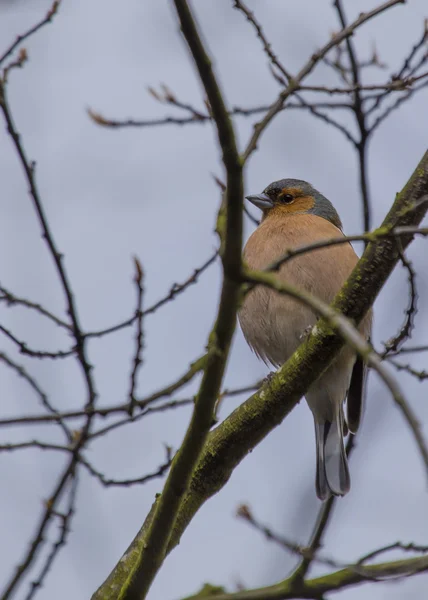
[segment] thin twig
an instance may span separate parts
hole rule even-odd
[[[391,353],[391,355],[402,354],[409,353],[413,353],[424,352],[428,351],[428,346],[424,345],[420,345],[422,346],[417,346],[401,348],[398,352],[394,353]]]
[[[105,487],[129,487],[136,484],[143,484],[154,479],[162,477],[171,465],[172,459],[172,450],[169,446],[165,446],[166,456],[165,461],[153,472],[137,478],[121,479],[110,479],[105,477],[101,472],[94,468],[92,464],[82,457],[80,457],[80,462],[88,471],[94,477]]]
[[[70,447],[41,441],[37,440],[30,440],[28,441],[22,442],[4,443],[0,444],[0,451],[11,452],[18,450],[22,450],[31,449],[35,448],[43,450],[50,450],[64,452],[70,452]]]
[[[422,48],[425,44],[428,34],[425,21],[421,37],[410,50],[409,54],[405,58],[402,66],[397,73],[391,76],[392,83],[396,81],[402,81],[409,73],[412,70],[411,63],[420,48]],[[392,90],[391,88],[387,88],[384,92],[376,97],[374,103],[367,111],[367,115],[373,113],[383,102],[388,96]]]
[[[43,583],[62,547],[66,544],[68,536],[70,532],[70,524],[75,511],[75,507],[78,484],[78,476],[76,472],[71,481],[67,509],[65,513],[54,512],[54,514],[60,521],[60,529],[58,538],[52,545],[51,551],[49,553],[37,579],[30,584],[30,588],[25,600],[32,600],[38,590],[42,587]]]
[[[128,396],[129,400],[128,414],[132,417],[137,403],[135,393],[138,373],[142,363],[142,354],[144,341],[143,338],[143,314],[142,310],[143,302],[143,295],[144,291],[143,286],[143,271],[139,261],[135,256],[134,260],[136,272],[134,280],[137,291],[137,307],[136,311],[137,319],[136,347],[131,375],[130,388]]]
[[[92,375],[92,367],[88,361],[85,340],[81,328],[70,282],[63,263],[63,258],[57,247],[41,201],[35,178],[35,164],[29,161],[14,123],[6,95],[5,83],[0,80],[0,109],[3,114],[9,134],[24,172],[29,189],[30,197],[42,231],[42,235],[55,266],[67,303],[67,309],[72,325],[72,333],[76,343],[76,356],[82,371],[87,393],[86,407],[90,409],[94,407],[95,401],[97,396]],[[88,415],[77,442],[68,463],[63,470],[54,486],[53,490],[37,525],[32,539],[28,546],[24,556],[8,582],[2,596],[2,600],[9,600],[26,573],[36,559],[44,541],[45,532],[52,518],[57,505],[60,500],[69,481],[74,477],[80,449],[84,446],[91,427],[92,416]]]
[[[428,479],[428,448],[416,417],[397,383],[383,364],[380,356],[375,353],[349,320],[316,297],[296,288],[285,282],[279,280],[270,273],[246,270],[243,275],[244,280],[252,284],[262,284],[282,294],[286,294],[308,306],[317,314],[323,317],[362,358],[371,367],[377,372],[391,393],[412,431],[426,470],[426,474]],[[312,330],[311,335],[316,335],[318,330],[316,325]]]
[[[281,92],[278,98],[271,106],[269,110],[261,121],[255,125],[253,134],[250,139],[242,156],[244,164],[256,148],[260,137],[273,118],[280,112],[287,98],[297,90],[303,79],[307,77],[318,63],[330,50],[355,32],[360,26],[374,17],[398,4],[404,3],[404,0],[390,0],[380,5],[374,9],[365,13],[361,13],[354,22],[332,37],[321,49],[314,53],[310,59],[292,80],[287,88]]]
[[[276,533],[272,529],[261,523],[255,518],[247,505],[240,505],[238,508],[236,513],[238,517],[243,519],[264,536],[268,541],[272,541],[280,547],[304,559],[335,568],[341,568],[349,566],[327,557],[319,557],[315,556],[315,551],[308,547],[304,547],[296,542]]]
[[[294,96],[296,97],[298,103],[302,109],[306,109],[314,116],[337,129],[355,146],[357,143],[350,131],[338,121],[319,109],[319,104],[313,105],[306,101],[302,96],[302,95],[295,92]],[[273,72],[275,79],[286,88],[288,84],[286,81],[277,74]],[[287,108],[288,104],[284,107]]]
[[[377,116],[376,118],[370,126],[369,131],[371,137],[373,133],[384,120],[395,110],[414,95],[414,93],[428,86],[428,82],[424,81],[410,90],[409,90],[403,95],[397,98],[395,102],[385,109],[384,112]]]
[[[363,207],[363,219],[364,231],[368,231],[371,226],[371,205],[368,186],[367,162],[368,132],[366,121],[366,114],[363,108],[361,92],[360,91],[360,68],[356,56],[352,40],[348,36],[345,41],[351,67],[351,71],[353,84],[355,90],[353,94],[353,110],[360,134],[360,138],[355,145],[358,155],[360,188]],[[335,0],[334,5],[336,8],[341,26],[344,29],[348,26],[341,0]]]
[[[417,305],[418,295],[416,285],[416,274],[413,268],[411,261],[407,259],[401,247],[400,239],[397,239],[397,250],[398,250],[401,262],[408,272],[409,290],[409,295],[408,306],[405,312],[405,320],[398,333],[384,344],[385,349],[382,355],[383,358],[387,357],[389,354],[397,352],[403,343],[405,343],[411,336],[414,326],[414,321],[417,311]]]
[[[337,496],[330,496],[327,501],[323,503],[319,511],[313,531],[311,535],[308,547],[309,553],[303,557],[300,563],[291,576],[291,579],[295,581],[303,581],[305,578],[311,566],[313,559],[316,555],[322,544],[322,542],[333,514],[333,510],[336,504]],[[346,448],[347,457],[349,459],[355,446],[354,440],[355,440],[354,436],[350,435],[347,441]]]
[[[396,550],[402,550],[406,552],[411,552],[424,553],[428,552],[428,546],[423,546],[412,543],[405,544],[401,542],[396,542],[384,546],[368,553],[361,557],[357,562],[357,564],[363,564],[374,558],[376,558],[381,554],[391,551]]]
[[[185,406],[189,406],[194,404],[194,398],[190,398],[188,399],[177,399],[155,406],[150,406],[146,408],[139,413],[134,415],[132,419],[128,416],[122,419],[98,429],[91,433],[90,438],[91,441],[96,438],[104,436],[106,433],[132,423],[135,423],[150,414],[155,414],[171,410]]]
[[[355,586],[363,583],[389,581],[397,581],[421,573],[426,573],[428,569],[428,555],[418,557],[364,566],[353,564],[332,573],[307,580],[299,584],[289,578],[273,585],[255,589],[241,590],[231,593],[217,592],[212,596],[217,600],[294,600],[302,598],[317,600],[323,600],[327,597],[325,594],[342,591],[349,587]],[[205,592],[191,596],[187,596],[185,600],[198,600],[206,596]]]
[[[31,301],[25,298],[18,297],[3,286],[0,286],[0,301],[5,301],[7,305],[11,306],[18,305],[31,309],[37,312],[52,321],[56,325],[70,331],[70,325],[39,304]]]
[[[392,227],[388,228],[382,227],[378,229],[364,234],[359,234],[347,236],[342,235],[338,237],[323,240],[299,247],[288,249],[280,258],[275,261],[268,267],[267,271],[278,271],[281,266],[291,260],[301,255],[321,249],[356,241],[363,241],[375,243],[383,240],[389,238],[397,239],[397,237],[403,237],[416,235],[420,235],[424,237],[428,236],[428,228],[410,227]]]
[[[59,424],[63,431],[68,441],[70,442],[72,437],[71,433],[64,421],[60,413],[50,402],[46,393],[42,389],[34,378],[28,372],[23,366],[16,363],[8,356],[4,353],[0,351],[0,360],[6,364],[28,383],[40,400],[42,405],[45,407],[53,421]]]
[[[402,364],[391,358],[386,359],[399,371],[404,371],[415,377],[421,381],[428,379],[428,372],[424,370],[420,370],[414,369],[411,365],[407,364]]]
[[[196,268],[190,276],[182,283],[174,283],[166,295],[145,310],[141,312],[141,316],[145,317],[156,312],[160,308],[167,303],[173,300],[178,295],[186,290],[191,285],[197,283],[199,276],[211,266],[215,261],[218,255],[218,250],[216,250],[213,255],[208,258],[200,267]],[[100,337],[114,333],[132,325],[138,319],[138,310],[133,316],[111,327],[96,331],[88,332],[83,335],[88,338]]]
[[[65,351],[63,350],[58,350],[53,352],[36,350],[29,348],[26,343],[16,337],[12,332],[2,325],[0,325],[0,331],[18,347],[21,354],[29,356],[33,358],[44,359],[48,358],[51,359],[58,359],[67,358],[74,355],[76,351],[74,348]]]
[[[112,429],[127,423],[134,423],[147,414],[161,412],[194,403],[194,398],[184,399],[176,399],[171,401],[154,407],[152,406],[147,407],[148,403],[153,402],[153,395],[139,401],[139,406],[142,407],[142,412],[135,416],[132,421],[127,416],[124,420],[112,424],[103,429],[95,431],[90,434],[90,440],[101,435]],[[89,414],[84,410],[66,411],[66,410],[54,415],[28,415],[21,417],[11,417],[0,419],[0,426],[28,425],[35,424],[54,422],[60,419],[67,420],[85,417]],[[219,398],[231,397],[258,390],[263,381],[259,381],[250,385],[234,389],[227,388],[219,394]],[[121,404],[103,408],[94,409],[91,414],[104,418],[117,413],[127,413],[128,402]],[[168,391],[161,396],[156,392],[156,400],[169,395],[170,385]]]
[[[7,128],[25,174],[34,208],[42,230],[42,236],[46,243],[50,254],[52,258],[67,301],[67,308],[72,324],[72,330],[76,343],[76,352],[84,377],[88,392],[88,407],[95,402],[96,396],[91,373],[92,367],[89,363],[86,355],[85,340],[81,328],[70,282],[63,263],[63,256],[58,250],[41,201],[35,178],[35,164],[28,160],[20,137],[15,127],[6,96],[6,88],[0,81],[0,108],[3,113]]]
[[[164,117],[149,119],[115,119],[107,118],[98,113],[91,110],[92,111],[88,111],[90,117],[99,125],[114,128],[122,128],[133,127],[140,128],[173,125],[203,124],[214,121],[212,115],[206,114],[202,114],[197,118],[193,116],[181,118],[170,115]],[[259,106],[245,107],[235,106],[228,112],[229,116],[242,116],[246,117],[266,112],[270,107],[270,105],[257,105]],[[332,102],[317,102],[317,107],[333,109],[337,108],[342,109],[348,109],[352,106],[346,103]],[[290,101],[280,110],[291,109],[298,109],[302,108],[301,103],[294,103]]]
[[[272,65],[277,68],[284,76],[289,81],[292,77],[291,73],[286,70],[273,51],[272,46],[263,32],[262,28],[256,19],[253,12],[240,0],[234,0],[234,7],[242,12],[250,23],[252,24],[256,32],[257,36],[260,40],[263,46],[264,51],[268,57]]]
[[[0,57],[0,65],[7,59],[22,42],[26,40],[39,30],[45,25],[51,22],[52,18],[55,16],[58,11],[59,6],[62,0],[55,0],[48,11],[45,17],[40,21],[23,34],[17,36],[16,40],[12,43]]]
[[[58,420],[59,418],[64,419],[93,416],[97,415],[104,417],[114,413],[121,412],[126,413],[129,405],[127,402],[121,404],[103,408],[90,408],[86,407],[82,410],[68,411],[64,411],[56,415],[28,415],[25,417],[17,417],[2,419],[0,421],[0,426],[4,426],[19,425],[27,423],[39,423]],[[166,397],[171,396],[174,392],[183,387],[188,383],[199,373],[204,369],[208,355],[205,354],[193,362],[186,371],[185,373],[172,383],[136,401],[139,408],[144,409],[151,404]]]

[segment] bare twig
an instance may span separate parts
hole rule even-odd
[[[397,92],[406,92],[406,97],[399,98],[398,106],[407,98],[427,84],[428,71],[417,76],[391,81],[387,81],[369,85],[349,85],[345,87],[314,86],[295,84],[294,94],[301,101],[293,102],[289,100],[277,110],[279,111],[297,109],[310,109],[316,117],[316,110],[325,108],[330,110],[339,109],[353,110],[353,104],[346,102],[323,102],[319,101],[311,102],[304,100],[302,95],[298,95],[298,91],[308,93],[321,93],[329,95],[349,95],[358,92],[367,92],[371,91],[384,92],[361,97],[362,104],[371,99],[375,101],[382,97],[384,93]],[[121,119],[108,118],[96,111],[88,109],[88,114],[95,123],[101,126],[113,128],[127,128],[131,127],[142,128],[160,127],[172,125],[183,126],[194,124],[203,124],[214,121],[212,115],[199,112],[192,108],[190,116],[180,117],[169,115],[163,117],[140,119],[133,118]],[[235,106],[228,112],[229,116],[249,116],[268,112],[272,105],[259,105],[250,107]],[[190,105],[176,101],[174,106],[191,109]],[[275,72],[275,78],[285,86],[284,80],[280,79],[279,74]],[[365,114],[371,114],[371,109],[365,109]],[[371,126],[369,133],[375,128]],[[418,86],[414,85],[419,82]]]
[[[247,505],[240,505],[237,510],[237,516],[241,518],[251,525],[256,530],[262,534],[268,541],[272,541],[280,547],[304,559],[335,568],[342,568],[347,565],[326,557],[315,557],[315,551],[308,547],[305,547],[275,532],[270,528],[258,521],[254,516]]]
[[[404,0],[390,0],[365,13],[361,13],[357,19],[351,24],[335,35],[319,50],[313,54],[309,60],[294,78],[292,78],[288,87],[280,93],[279,97],[271,106],[269,110],[261,121],[255,125],[254,132],[250,139],[242,156],[243,163],[247,161],[249,157],[256,148],[260,137],[273,118],[279,113],[288,97],[293,94],[304,79],[309,75],[320,60],[334,47],[354,33],[354,31],[367,21],[396,5],[404,2]]]
[[[178,125],[180,126],[192,124],[202,124],[213,121],[212,115],[206,114],[201,114],[197,119],[193,116],[181,118],[169,115],[164,117],[151,119],[112,119],[106,118],[100,114],[90,110],[88,112],[91,118],[99,125],[114,128],[120,128],[135,127],[139,128],[164,126],[171,125]],[[257,105],[259,106],[246,107],[235,106],[228,112],[229,116],[242,116],[246,117],[266,112],[270,107],[270,105]],[[346,103],[332,102],[317,102],[317,107],[322,108],[332,108],[330,109],[341,108],[345,109],[352,107]],[[301,103],[294,103],[290,101],[280,110],[289,109],[298,109],[302,108]]]
[[[114,128],[139,127],[155,127],[167,125],[180,125],[180,126],[199,123],[199,124],[211,120],[210,116],[204,114],[203,118],[196,118],[195,116],[183,117],[168,116],[154,119],[115,119],[107,118],[92,109],[87,110],[89,116],[96,124],[107,127]]]
[[[35,378],[31,376],[25,368],[15,362],[3,352],[0,352],[0,361],[4,362],[7,365],[26,381],[36,394],[40,400],[42,405],[45,407],[53,421],[57,422],[63,430],[68,441],[71,441],[71,433],[58,410],[50,402],[47,395],[39,385]]]
[[[147,406],[148,403],[153,402],[153,395],[139,401],[138,406],[142,407],[142,412],[134,416],[132,421],[127,417],[103,428],[95,431],[90,434],[91,440],[102,435],[106,432],[131,422],[134,423],[148,414],[161,412],[194,403],[194,398],[182,399],[176,399],[157,406]],[[64,421],[88,416],[88,412],[84,410],[76,410],[74,411],[63,411],[57,414],[39,415],[28,415],[20,417],[11,417],[0,419],[0,426],[28,425],[35,424],[54,422],[60,419]],[[94,409],[91,414],[104,418],[117,413],[127,413],[128,403],[123,403],[103,408]],[[219,396],[221,399],[255,391],[261,386],[262,380],[253,384],[239,388],[231,389],[226,388]],[[159,392],[154,395],[156,400],[170,395],[169,391],[160,397]]]
[[[396,353],[390,353],[392,354],[396,354],[413,353],[424,352],[428,351],[428,346],[414,346],[412,347],[408,347],[402,348]]]
[[[152,96],[158,101],[162,103],[166,103],[171,105],[179,109],[184,110],[189,113],[197,120],[202,120],[206,119],[206,115],[205,115],[200,111],[194,108],[190,103],[186,103],[178,100],[176,96],[167,85],[161,83],[161,92],[157,91],[151,87],[146,88],[151,96]]]
[[[381,83],[373,84],[360,84],[362,83],[353,84],[347,87],[313,86],[315,85],[299,85],[297,90],[307,92],[316,92],[330,95],[345,94],[345,95],[371,91],[386,91],[390,92],[397,91],[404,91],[416,83],[428,77],[428,71],[415,76],[404,77],[400,79],[395,79],[391,82],[386,81]],[[363,103],[374,98],[367,96],[361,96],[361,103]],[[361,69],[361,64],[359,61],[356,66]],[[371,110],[364,110],[362,111],[370,114]],[[379,96],[375,96],[376,100]]]
[[[31,37],[35,33],[39,30],[45,25],[51,22],[51,21],[58,11],[58,9],[62,0],[55,0],[48,11],[45,17],[40,21],[23,34],[17,36],[16,40],[10,45],[0,57],[0,65],[8,58],[21,43]]]
[[[0,107],[7,125],[7,129],[15,148],[28,183],[32,202],[42,230],[42,236],[46,243],[50,254],[52,258],[67,301],[67,308],[72,324],[72,332],[76,342],[76,351],[88,391],[88,407],[95,402],[96,395],[91,374],[91,368],[86,355],[85,340],[81,329],[70,282],[63,264],[63,257],[57,248],[44,210],[35,180],[35,164],[28,160],[19,135],[15,127],[6,97],[6,88],[0,81]]]
[[[426,21],[424,24],[422,35],[421,37],[410,50],[409,54],[405,58],[402,66],[396,74],[393,74],[391,78],[392,84],[396,81],[403,81],[411,72],[415,72],[411,64],[418,51],[424,46],[428,35],[426,24]],[[384,92],[375,97],[373,105],[367,110],[367,115],[369,115],[379,108],[379,107],[388,96],[392,90],[391,88],[386,88]],[[423,64],[426,57],[416,65],[418,69]],[[380,119],[383,120],[384,116]]]
[[[166,295],[145,310],[141,312],[141,316],[144,317],[154,313],[165,304],[173,300],[178,295],[185,291],[189,286],[197,283],[199,276],[211,266],[215,261],[218,255],[217,249],[212,256],[201,265],[201,267],[196,268],[190,276],[182,283],[174,283]],[[86,338],[100,337],[114,333],[132,325],[138,319],[138,310],[132,317],[111,327],[101,330],[85,333]]]
[[[397,581],[404,578],[428,571],[428,555],[424,556],[364,566],[355,564],[326,575],[304,581],[299,584],[290,578],[273,585],[261,588],[245,590],[229,593],[218,592],[212,597],[216,600],[294,600],[301,598],[316,600],[324,600],[326,593],[341,591],[349,587],[364,583],[376,581]],[[198,600],[207,594],[197,594],[193,596],[188,596],[185,600]]]
[[[357,562],[357,564],[363,564],[374,558],[376,558],[381,554],[391,551],[396,550],[402,550],[406,552],[411,552],[424,553],[428,552],[428,546],[423,546],[412,543],[405,544],[401,542],[394,542],[396,543],[389,544],[368,553],[361,557]]]
[[[169,446],[165,446],[166,456],[165,461],[154,471],[143,476],[135,478],[123,479],[122,480],[106,478],[101,472],[94,468],[92,464],[82,457],[80,457],[80,462],[88,471],[94,477],[105,487],[128,487],[137,484],[143,484],[154,479],[162,477],[171,465],[172,459],[172,450]]]
[[[391,358],[388,358],[388,361],[395,367],[397,371],[404,371],[415,377],[421,381],[428,379],[428,372],[424,370],[420,370],[414,369],[411,365],[407,364],[402,364]]]
[[[0,286],[0,301],[4,301],[8,306],[13,306],[17,305],[26,307],[37,312],[52,321],[56,325],[70,331],[70,325],[66,322],[55,315],[39,304],[31,301],[25,298],[18,297],[3,286]]]
[[[2,77],[4,85],[7,83],[9,76],[9,72],[13,70],[13,69],[22,68],[28,60],[28,56],[27,52],[25,48],[21,48],[17,58],[9,63],[3,70]]]
[[[68,536],[70,532],[70,523],[75,510],[75,506],[78,483],[78,476],[76,472],[71,481],[67,509],[65,513],[55,512],[52,514],[60,520],[60,529],[58,538],[52,545],[51,551],[48,555],[37,579],[31,583],[30,588],[25,600],[32,600],[38,590],[42,587],[43,583],[62,547],[66,544]]]
[[[139,413],[133,416],[132,421],[129,416],[110,424],[96,430],[90,435],[90,439],[93,440],[98,437],[104,436],[107,433],[128,424],[137,422],[149,414],[155,414],[194,404],[194,398],[190,398],[188,399],[180,399],[172,400],[156,406],[150,406],[144,409]]]
[[[253,216],[252,214],[246,206],[244,206],[244,212],[245,214],[249,219],[252,223],[254,225],[257,227],[260,223],[260,220]]]
[[[129,396],[129,404],[128,413],[132,418],[136,404],[135,392],[137,381],[137,377],[142,361],[143,339],[143,314],[142,310],[143,302],[143,271],[139,260],[135,257],[134,259],[136,271],[134,280],[137,290],[137,307],[136,311],[137,319],[136,349],[134,354],[133,367],[131,374],[131,378]]]
[[[58,359],[67,358],[71,356],[76,352],[74,348],[65,351],[59,350],[53,352],[36,350],[29,348],[26,343],[16,337],[12,332],[2,325],[0,325],[0,331],[18,347],[21,354],[29,356],[33,358],[43,359],[47,358],[52,359]]]
[[[280,71],[288,81],[292,79],[292,75],[285,68],[279,60],[274,52],[273,52],[271,43],[269,42],[262,29],[262,28],[256,19],[253,12],[251,12],[247,6],[240,0],[234,0],[234,7],[242,12],[250,23],[252,24],[256,32],[257,36],[260,40],[263,46],[264,51],[268,57],[272,65]]]
[[[428,86],[428,81],[423,81],[423,82],[411,89],[406,91],[403,95],[397,98],[394,103],[389,106],[380,114],[376,117],[370,126],[369,132],[371,136],[378,127],[392,112],[398,108],[405,102],[412,97],[414,93]]]
[[[416,274],[410,261],[406,257],[401,247],[400,240],[397,238],[397,247],[400,257],[401,262],[408,272],[409,290],[409,303],[405,312],[406,316],[403,324],[398,333],[392,338],[385,343],[385,349],[382,355],[383,359],[392,353],[396,353],[404,342],[409,338],[410,338],[414,327],[414,321],[417,310],[417,302],[418,296],[416,286]]]
[[[50,450],[64,452],[70,452],[70,447],[41,441],[37,440],[31,440],[23,442],[4,443],[0,444],[0,451],[13,452],[11,451],[31,449],[35,448],[43,450]]]
[[[273,542],[281,548],[301,557],[303,559],[301,564],[295,573],[289,579],[291,587],[298,589],[305,585],[304,578],[306,571],[302,569],[302,565],[309,565],[313,563],[321,564],[336,569],[347,569],[355,571],[358,574],[366,577],[371,580],[378,580],[371,575],[365,572],[364,563],[388,551],[400,549],[409,552],[409,551],[423,553],[428,552],[428,547],[416,545],[412,543],[405,545],[399,542],[385,546],[369,553],[360,558],[357,562],[348,564],[326,556],[317,556],[316,553],[319,547],[320,537],[313,546],[305,547],[277,533],[256,519],[247,505],[240,505],[237,510],[237,516],[244,520],[269,541]],[[322,520],[323,532],[329,518]],[[324,515],[328,511],[322,509],[320,514]],[[333,507],[333,500],[329,505]],[[315,532],[321,531],[320,527]]]
[[[241,270],[243,195],[242,163],[237,150],[233,127],[212,67],[186,0],[173,0],[183,35],[188,45],[206,93],[215,122],[226,174],[225,206],[221,205],[217,225],[221,241],[221,255],[224,275],[219,309],[215,324],[209,338],[207,361],[190,423],[181,447],[174,460],[162,493],[149,517],[144,534],[144,540],[134,558],[131,577],[122,571],[121,582],[113,575],[115,582],[113,591],[109,578],[93,596],[94,600],[116,598],[119,585],[122,595],[145,597],[158,570],[163,562],[180,505],[211,426],[216,402],[220,389],[236,321],[240,290],[239,274]]]
[[[352,40],[348,37],[345,42],[351,67],[351,71],[352,79],[355,90],[353,96],[353,105],[354,113],[360,135],[359,139],[355,146],[358,153],[359,175],[362,202],[363,206],[363,217],[364,231],[368,231],[371,226],[371,209],[368,185],[367,168],[368,131],[366,121],[366,114],[363,108],[361,93],[359,89],[360,84],[360,68],[356,56]],[[341,0],[335,0],[334,5],[337,11],[340,23],[342,28],[347,28],[347,23]]]
[[[303,557],[300,563],[291,576],[291,581],[303,581],[311,566],[314,557],[316,557],[318,550],[321,548],[323,539],[327,531],[327,529],[332,517],[334,508],[337,500],[337,496],[330,496],[327,501],[323,503],[319,511],[317,518],[310,540],[308,548],[309,552],[307,556]],[[350,435],[346,444],[346,451],[348,459],[349,459],[355,446],[355,437]]]
[[[298,256],[324,248],[356,241],[362,241],[376,243],[388,238],[397,239],[397,237],[403,237],[416,235],[420,235],[424,237],[428,236],[428,228],[410,227],[382,227],[378,229],[364,234],[344,236],[345,235],[323,240],[299,247],[289,249],[278,259],[269,266],[268,271],[277,271],[282,265]]]
[[[11,139],[26,177],[32,202],[42,231],[42,235],[55,266],[67,303],[67,310],[71,321],[73,337],[76,343],[76,356],[82,371],[87,393],[86,407],[90,409],[94,407],[96,396],[96,392],[91,371],[92,367],[88,361],[85,340],[81,328],[70,282],[63,263],[62,256],[56,246],[46,214],[44,210],[35,179],[35,164],[29,161],[25,152],[20,136],[17,132],[7,100],[4,82],[0,81],[0,109],[3,114],[9,135]],[[57,504],[61,498],[68,483],[74,477],[80,449],[84,446],[91,427],[92,416],[88,415],[72,454],[68,463],[63,470],[55,484],[49,499],[41,516],[32,539],[23,558],[8,582],[1,598],[3,600],[9,599],[36,558],[44,542],[45,531],[53,516]]]
[[[91,408],[85,407],[84,410],[64,411],[56,415],[34,415],[23,417],[0,419],[0,426],[18,425],[28,423],[39,423],[58,420],[59,418],[64,419],[93,416],[98,415],[102,417],[119,412],[127,413],[129,404],[126,402],[121,404],[103,408]],[[205,354],[192,363],[185,373],[172,383],[148,395],[137,401],[137,405],[142,409],[156,401],[172,395],[174,392],[183,387],[188,383],[204,368],[208,356]]]

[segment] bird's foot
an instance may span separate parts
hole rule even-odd
[[[272,380],[276,373],[273,371],[271,371],[263,380],[262,384],[270,384]]]
[[[313,325],[310,325],[306,327],[299,336],[300,341],[302,341],[308,338],[312,332],[312,331],[314,327]]]

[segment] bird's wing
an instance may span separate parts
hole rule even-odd
[[[366,367],[363,360],[358,356],[353,368],[347,400],[347,421],[348,427],[351,433],[355,434],[357,431],[360,423],[364,405],[364,391],[366,375]]]

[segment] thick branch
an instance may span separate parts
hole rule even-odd
[[[381,580],[392,580],[428,571],[428,556],[412,558],[365,566],[362,568],[357,565],[353,565],[327,575],[306,581],[297,585],[290,578],[278,584],[261,588],[230,593],[211,594],[212,600],[288,600],[307,599],[318,600],[324,597],[326,593],[336,591],[362,583],[368,583]],[[196,600],[205,596],[202,594],[196,594],[184,600]]]
[[[339,350],[343,342],[340,337],[326,330],[320,322],[318,336],[311,336],[279,371],[273,379],[239,407],[218,427],[210,435],[193,477],[190,488],[181,507],[170,549],[179,541],[180,536],[201,505],[224,486],[236,466],[272,429],[280,423],[296,404],[309,386],[325,369]],[[333,306],[357,323],[362,319],[392,271],[399,258],[394,241],[386,239],[369,245],[344,288],[337,298]],[[383,224],[387,227],[403,225],[418,225],[425,214],[426,208],[424,204],[418,204],[418,200],[428,192],[428,151],[403,190],[398,196]],[[412,236],[403,237],[403,249],[410,243]]]
[[[224,277],[217,319],[209,339],[207,362],[191,420],[182,445],[174,460],[162,494],[151,512],[142,536],[138,536],[127,554],[128,561],[121,561],[108,579],[93,596],[94,600],[120,599],[125,600],[139,600],[145,598],[152,582],[165,557],[176,517],[213,420],[215,403],[218,397],[233,334],[235,328],[240,289],[239,277],[241,266],[243,191],[242,166],[239,157],[232,124],[208,56],[204,48],[186,0],[174,0],[183,35],[188,44],[207,95],[217,130],[227,176],[226,197],[226,216],[220,211],[218,230],[222,239],[222,256]]]

